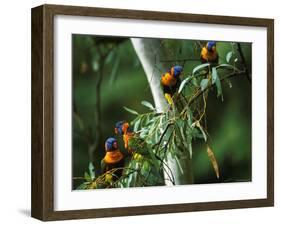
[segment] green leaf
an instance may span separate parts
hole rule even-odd
[[[126,186],[129,187],[130,187],[131,183],[133,179],[133,173],[130,173],[127,179]]]
[[[155,154],[149,146],[147,149],[153,162],[155,166],[159,166],[159,162],[155,156]]]
[[[84,178],[85,180],[90,182],[91,180],[92,182],[92,179],[90,175],[86,172],[84,174]]]
[[[178,93],[182,93],[181,92],[185,86],[189,81],[192,81],[190,80],[194,77],[189,76],[188,78],[184,79],[181,83],[179,87]]]
[[[154,111],[155,109],[152,104],[147,101],[142,101],[141,104],[145,106]]]
[[[176,141],[176,137],[174,133],[172,136],[171,143],[170,141],[168,148],[169,146],[169,150],[170,151],[166,152],[166,160],[168,156],[169,157],[167,154],[168,153],[170,154],[173,159],[175,156],[175,152],[176,146],[175,142],[176,143],[175,139]]]
[[[212,70],[212,84],[216,84],[215,83],[218,78],[218,74],[216,68],[213,67]]]
[[[194,128],[192,129],[190,134],[191,134],[193,138],[197,138],[204,139],[204,137],[201,132],[198,128]]]
[[[188,125],[191,126],[193,122],[192,120],[193,118],[193,114],[190,108],[188,107],[187,106],[188,120]]]
[[[130,113],[135,115],[139,115],[139,113],[138,112],[127,107],[123,106],[124,109]]]
[[[231,58],[232,58],[233,52],[231,51],[227,53],[226,58],[227,63],[229,63]]]
[[[222,102],[223,100],[222,91],[221,82],[216,69],[214,66],[212,69],[212,84],[216,83],[215,84],[217,89],[217,97],[221,96],[222,98]]]
[[[144,161],[144,162],[141,168],[141,174],[145,177],[147,177],[149,173],[150,169],[150,166],[148,161]]]
[[[140,120],[141,122],[143,115],[140,115],[138,116],[132,121],[131,122],[130,124],[133,125],[138,121]]]
[[[185,135],[181,132],[180,127],[177,122],[176,124],[175,122],[174,126],[175,124],[174,129],[175,127],[176,137],[180,139],[180,143],[186,147],[185,139]]]
[[[207,139],[207,136],[204,130],[200,124],[198,120],[195,124],[199,129],[201,132],[206,143]]]
[[[148,172],[150,168],[150,166],[148,162],[146,161],[144,161],[142,168],[144,171]]]
[[[134,130],[135,132],[138,131],[139,126],[141,121],[141,118],[140,118],[134,122]]]
[[[89,171],[89,174],[92,180],[93,179],[95,178],[95,170],[94,166],[92,162],[90,162],[88,167]]]
[[[216,69],[224,68],[229,69],[236,70],[238,69],[233,66],[229,64],[221,64],[217,66]]]
[[[207,88],[209,81],[208,79],[203,79],[200,84],[201,90],[203,91]]]
[[[193,77],[191,81],[191,82],[195,87],[199,87],[199,85],[197,79]]]
[[[81,184],[75,189],[78,190],[83,190],[88,188],[89,183],[87,182],[85,182]]]
[[[175,155],[175,159],[179,169],[180,169],[181,174],[184,174],[184,172],[180,162],[179,161],[178,157]]]
[[[210,64],[208,63],[203,63],[205,64],[201,64],[195,67],[192,72],[193,75],[197,72],[201,70],[210,66]]]
[[[221,96],[223,102],[223,98],[222,91],[221,83],[220,79],[217,79],[216,81],[217,93],[217,97]]]

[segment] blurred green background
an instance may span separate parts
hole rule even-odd
[[[114,123],[121,120],[133,121],[134,116],[123,109],[125,105],[143,114],[148,109],[139,103],[144,100],[154,103],[146,76],[129,38],[102,37],[74,34],[72,38],[72,62],[73,92],[73,152],[72,159],[73,189],[83,182],[81,178],[88,169],[89,161],[93,162],[96,175],[100,175],[100,162],[104,155],[104,142],[107,138],[114,135]],[[251,180],[251,85],[245,76],[240,76],[227,81],[222,84],[224,101],[217,97],[216,90],[209,92],[207,108],[207,119],[208,131],[211,136],[212,149],[216,156],[220,170],[220,180],[217,179],[206,151],[206,145],[200,140],[194,140],[193,164],[195,183],[230,182]],[[200,64],[200,48],[196,45],[197,41],[179,40],[162,40],[162,48],[168,49],[169,59],[175,59],[175,61],[166,63],[167,69],[176,64],[178,59],[189,58],[193,59],[184,63],[184,75],[189,74],[195,66]],[[97,113],[96,102],[98,82],[100,85],[100,108],[101,136],[98,143],[98,147],[94,149],[97,127],[95,118]],[[218,42],[217,47],[220,58],[220,63],[225,63],[225,55],[234,48],[230,43]],[[248,69],[251,73],[251,43],[241,43],[243,53],[245,57]],[[157,70],[157,59],[155,73],[162,73]]]

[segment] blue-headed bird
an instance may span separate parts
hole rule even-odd
[[[201,51],[201,62],[204,63],[218,63],[219,56],[217,52],[216,46],[216,42],[214,41],[210,41],[208,42],[207,42],[206,46],[203,47]]]
[[[171,67],[171,69],[162,75],[161,79],[161,83],[163,88],[164,95],[169,104],[171,105],[173,104],[173,100],[172,98],[173,96],[177,91],[181,83],[180,75],[181,75],[183,71],[183,67],[178,65]]]
[[[115,125],[115,133],[118,135],[122,135],[122,137],[124,142],[124,146],[126,150],[128,150],[129,153],[132,153],[133,151],[131,147],[129,147],[129,141],[134,135],[134,133],[130,127],[128,122],[124,121],[118,121]]]
[[[107,139],[105,143],[105,149],[106,153],[104,157],[101,162],[101,167],[102,173],[105,173],[114,169],[116,169],[117,170],[112,173],[113,177],[112,179],[113,181],[121,177],[122,175],[124,164],[124,157],[121,151],[119,150],[117,140],[114,138],[111,137]]]
[[[148,151],[148,147],[144,140],[137,133],[133,131],[129,125],[129,123],[125,121],[120,121],[116,123],[115,128],[115,133],[119,135],[122,135],[124,143],[124,146],[128,152],[132,157],[132,159],[138,162],[142,162],[144,165],[145,161],[149,165],[148,167],[150,170],[150,176],[148,181],[146,181],[147,183],[152,185],[156,184],[163,185],[164,182],[163,177],[162,170],[160,169],[158,164],[156,164],[151,156],[151,152]],[[131,162],[127,163],[130,167]],[[136,166],[140,168],[140,165]],[[156,158],[155,156],[154,159]]]
[[[134,159],[139,160],[141,159],[143,154],[147,155],[146,154],[148,153],[145,146],[146,146],[144,142],[131,128],[128,122],[124,121],[118,121],[115,125],[115,132],[117,135],[121,135],[123,139],[125,149],[127,150],[129,154],[133,156]]]

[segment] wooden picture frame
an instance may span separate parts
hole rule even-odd
[[[50,5],[43,5],[32,9],[32,123],[32,190],[31,213],[32,217],[45,221],[54,220],[76,219],[135,215],[173,213],[178,212],[242,208],[274,206],[274,20],[270,19],[204,15],[129,10],[70,6]],[[183,203],[164,205],[90,209],[82,209],[63,211],[54,211],[54,142],[53,138],[54,128],[54,39],[54,19],[55,15],[62,15],[96,17],[133,19],[146,20],[197,23],[224,25],[233,25],[263,27],[267,29],[267,161],[267,198],[259,199],[189,203]]]

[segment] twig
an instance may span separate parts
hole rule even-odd
[[[199,119],[198,118],[198,122],[200,122],[205,114],[206,110],[206,107],[207,105],[204,92],[203,93],[203,99],[204,107],[203,112]]]
[[[130,170],[133,171],[125,175],[123,175],[116,181],[119,181],[122,177],[122,179],[127,177],[129,175],[134,172],[136,172],[140,171],[132,168],[126,167],[116,167],[118,168],[114,168],[110,170],[109,170],[95,179],[95,182],[99,183],[103,182],[103,181],[107,174],[108,175],[112,175],[118,170]]]
[[[215,85],[216,84],[211,84],[207,86],[203,91],[201,90],[189,100],[188,106],[189,106],[199,97],[205,92]],[[225,79],[237,76],[242,75],[246,73],[246,70],[242,70],[244,71],[235,72],[231,73],[220,79],[220,80],[222,83]]]
[[[164,136],[168,130],[171,125],[173,125],[173,123],[171,123],[167,124],[167,125],[160,138],[158,142],[157,143],[153,145],[153,149],[155,146],[158,146],[156,152],[157,154],[157,152],[164,137]]]
[[[155,156],[159,161],[160,159],[160,162],[166,166],[170,172],[171,173],[169,174],[165,168],[164,166],[163,168],[164,170],[167,174],[169,178],[170,182],[172,182],[173,185],[175,185],[175,181],[174,183],[175,179],[173,173],[171,169],[168,165],[169,164],[166,164],[164,160],[160,158],[156,153]],[[170,175],[170,174],[172,175],[172,179]]]
[[[114,183],[111,184],[114,185],[115,185],[122,180],[126,178],[130,175],[137,172],[138,174],[140,171],[140,169],[138,169],[126,168],[132,171],[128,173],[124,175],[122,175],[119,179],[118,177],[118,181],[117,179]]]

